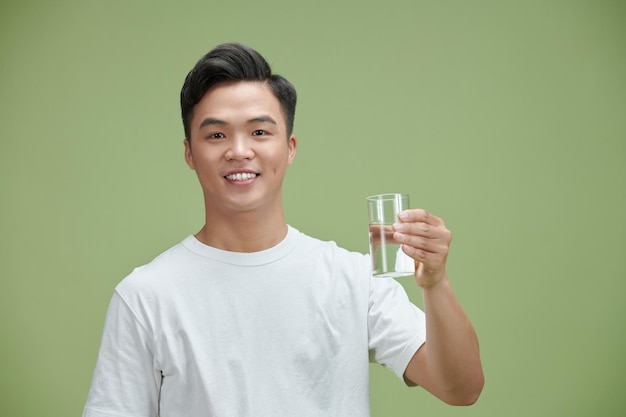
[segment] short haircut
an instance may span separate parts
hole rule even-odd
[[[297,97],[295,87],[283,77],[272,73],[270,65],[257,51],[247,46],[237,43],[226,43],[217,46],[201,58],[187,75],[180,94],[182,118],[186,140],[191,140],[191,131],[190,124],[193,117],[193,110],[196,104],[201,101],[208,90],[220,83],[242,81],[255,81],[266,82],[279,101],[286,121],[287,139],[291,136],[293,130]]]

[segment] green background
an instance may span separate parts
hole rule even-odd
[[[302,231],[354,250],[367,251],[365,196],[383,192],[407,192],[414,207],[423,207],[444,218],[454,237],[448,266],[454,288],[472,318],[480,339],[487,384],[478,403],[471,407],[448,407],[420,389],[409,389],[380,366],[372,365],[372,410],[374,416],[623,416],[626,412],[626,324],[624,255],[626,240],[626,6],[623,1],[280,1],[10,1],[0,5],[0,326],[0,410],[6,416],[69,416],[81,414],[96,358],[105,311],[114,287],[126,274],[202,226],[203,210],[200,188],[184,162],[178,96],[185,75],[201,55],[219,42],[246,42],[266,56],[275,70],[295,83],[300,93],[295,132],[299,140],[298,154],[284,185],[287,220]],[[410,280],[402,280],[418,305],[422,297]]]

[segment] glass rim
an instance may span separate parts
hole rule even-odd
[[[406,193],[384,193],[380,194],[373,195],[366,197],[366,200],[371,201],[383,201],[396,200],[399,198],[407,197],[410,196]]]

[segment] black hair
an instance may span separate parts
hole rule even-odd
[[[295,88],[290,82],[280,75],[272,74],[271,68],[267,61],[255,50],[247,46],[237,43],[226,43],[217,46],[201,58],[187,75],[180,94],[182,118],[186,140],[191,140],[191,132],[190,125],[195,105],[200,101],[209,89],[221,83],[235,81],[261,81],[266,82],[279,101],[286,121],[287,137],[291,136],[293,129],[297,96]]]

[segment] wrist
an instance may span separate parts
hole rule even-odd
[[[441,275],[430,277],[425,279],[418,277],[416,279],[417,284],[425,291],[429,291],[436,290],[440,288],[449,287],[449,282],[448,277],[445,271],[440,274]]]

